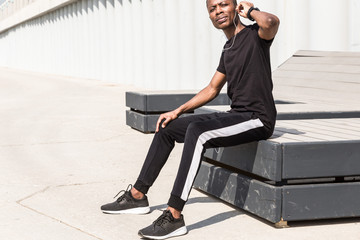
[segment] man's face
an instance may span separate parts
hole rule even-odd
[[[235,7],[236,7],[233,0],[207,0],[207,5],[209,16],[215,28],[224,30],[225,29],[234,25],[233,20],[235,16]]]

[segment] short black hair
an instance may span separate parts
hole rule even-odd
[[[233,0],[233,3],[236,7],[237,5],[237,0]],[[210,0],[206,0],[206,4],[208,7],[208,1]]]

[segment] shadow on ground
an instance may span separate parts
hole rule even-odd
[[[192,224],[187,226],[188,231],[192,231],[193,230],[198,229],[212,225],[223,221],[242,214],[245,214],[237,210],[233,210],[231,211],[225,212],[217,214],[208,218]],[[193,204],[196,203],[201,203],[214,202],[213,198],[207,197],[196,197],[194,198],[190,198],[187,203],[187,205]],[[156,210],[163,210],[167,208],[167,204],[160,204],[162,205],[157,205],[150,208],[152,212]]]

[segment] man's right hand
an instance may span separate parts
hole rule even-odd
[[[236,8],[236,10],[240,16],[243,16],[241,17],[247,18],[247,14],[250,8],[254,6],[254,4],[249,2],[243,1],[241,1]]]
[[[172,111],[159,115],[161,116],[158,119],[156,127],[156,132],[158,132],[160,127],[160,123],[162,128],[165,128],[168,123],[173,120],[177,118],[178,118],[179,115],[176,112],[176,110]],[[164,118],[165,120],[161,125],[161,123]]]

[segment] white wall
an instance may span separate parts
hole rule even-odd
[[[205,0],[80,0],[58,8],[54,7],[54,0],[38,0],[27,6],[27,18],[21,18],[21,9],[0,22],[0,66],[93,79],[130,84],[150,89],[199,89],[206,85],[216,69],[223,45],[226,39],[222,32],[213,28],[207,14]],[[253,0],[254,4],[264,11],[271,12],[279,16],[281,23],[280,29],[272,48],[272,64],[274,69],[299,49],[343,51],[360,51],[360,0],[345,0],[341,1],[329,0]],[[35,16],[46,12],[46,1],[51,11],[39,17],[28,20],[31,5]],[[66,4],[67,0],[57,0],[61,4]],[[20,24],[12,26],[17,20]],[[11,25],[10,29],[4,30]]]

